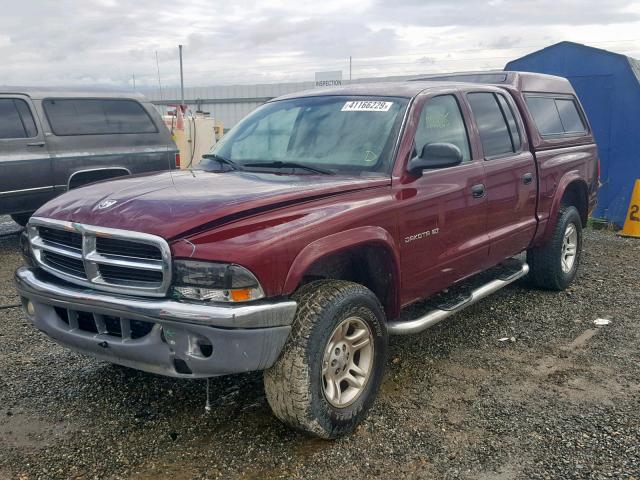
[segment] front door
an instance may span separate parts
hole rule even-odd
[[[487,229],[491,244],[488,265],[491,266],[526,249],[534,236],[537,224],[536,218],[537,184],[535,160],[528,147],[522,122],[510,98],[505,94],[494,92],[471,92],[466,95],[480,135],[485,163],[487,206]]]
[[[1,95],[0,100],[0,214],[32,212],[55,195],[51,172],[51,162],[41,125],[35,112],[31,101],[28,97],[19,95]]]
[[[469,275],[481,270],[486,261],[488,250],[486,226],[486,198],[480,188],[484,182],[483,159],[473,157],[468,135],[467,122],[460,107],[461,100],[457,93],[429,97],[422,107],[415,135],[415,155],[428,143],[451,143],[459,148],[463,156],[463,162],[457,166],[439,169],[425,170],[421,176],[407,175],[397,195],[400,201],[399,216],[399,233],[401,249],[402,279],[405,304],[430,295]]]

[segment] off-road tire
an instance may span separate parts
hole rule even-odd
[[[24,213],[12,214],[10,215],[13,221],[19,225],[23,227],[27,225],[28,221],[33,214],[33,212],[27,212],[29,213]]]
[[[294,296],[298,306],[291,334],[280,357],[272,367],[264,372],[264,383],[267,400],[276,417],[289,426],[320,438],[331,439],[352,432],[365,415],[372,404],[379,388],[386,364],[388,337],[383,309],[375,295],[362,285],[345,281],[321,280],[303,286]],[[328,402],[323,391],[322,367],[324,351],[334,329],[344,320],[355,315],[365,321],[373,336],[374,356],[370,375],[359,397],[351,404],[343,408],[336,408]]]
[[[564,290],[571,284],[575,277],[580,263],[582,248],[582,221],[578,210],[572,206],[562,206],[559,211],[556,225],[552,234],[548,241],[540,247],[530,249],[527,253],[527,261],[530,267],[529,280],[535,287],[551,290]],[[567,272],[563,271],[561,263],[562,248],[566,229],[571,222],[575,226],[577,233],[577,249],[572,268]]]

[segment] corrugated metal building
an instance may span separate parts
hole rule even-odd
[[[193,110],[200,110],[210,112],[215,119],[223,122],[225,130],[230,128],[255,108],[273,98],[295,92],[314,88],[315,81],[248,85],[238,85],[185,88],[185,103]],[[164,88],[161,96],[159,91],[155,90],[145,92],[146,97],[150,99],[159,109],[164,114],[168,105],[180,104],[180,88],[172,88]],[[361,83],[404,80],[421,76],[413,75],[411,76],[400,76],[368,78],[353,80],[352,83]],[[349,81],[342,81],[346,84]]]
[[[599,192],[598,203],[594,216],[606,219],[620,225],[624,223],[635,179],[640,178],[640,61],[617,53],[570,42],[561,42],[508,63],[504,70],[519,70],[565,76],[572,84],[588,116],[598,145],[601,162],[601,181],[603,185]]]

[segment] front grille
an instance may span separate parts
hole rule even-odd
[[[149,271],[126,267],[107,265],[99,265],[99,271],[103,279],[109,282],[117,284],[124,281],[137,282],[158,283],[162,281],[163,274],[159,271]]]
[[[78,250],[82,250],[82,235],[76,232],[71,232],[63,230],[44,227],[39,227],[39,236],[46,242],[55,246],[67,247]]]
[[[122,256],[124,252],[127,256],[136,258],[162,260],[162,254],[157,246],[148,244],[132,242],[132,241],[109,238],[98,237],[96,240],[96,250],[102,254]]]
[[[87,312],[55,307],[55,310],[59,318],[71,328],[93,334],[107,335],[126,340],[131,339],[133,340],[143,338],[151,332],[155,324],[151,322],[144,321],[97,314]]]
[[[86,275],[83,261],[74,258],[44,250],[41,255],[41,261],[52,268],[73,276],[86,279]]]
[[[167,242],[158,236],[141,233],[38,218],[32,218],[28,226],[29,239],[34,258],[41,267],[50,273],[70,282],[109,292],[154,296],[165,296],[171,281],[171,266],[170,251]]]

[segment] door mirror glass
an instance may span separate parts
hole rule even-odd
[[[457,146],[450,143],[431,143],[424,146],[419,156],[413,158],[409,163],[408,170],[413,173],[418,173],[426,169],[433,169],[450,167],[458,165],[463,162],[463,155],[461,151]]]

